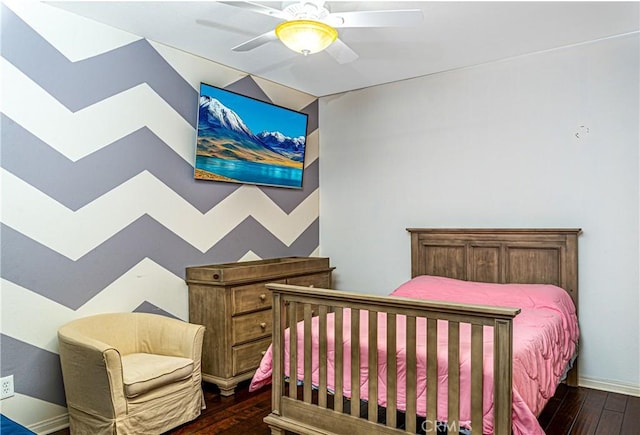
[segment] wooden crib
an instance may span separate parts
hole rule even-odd
[[[521,309],[420,300],[275,284],[267,284],[273,295],[273,334],[272,413],[264,419],[275,435],[287,431],[304,434],[391,434],[424,432],[435,433],[438,407],[436,389],[427,387],[426,416],[417,416],[416,371],[416,327],[421,324],[426,334],[426,379],[437,379],[436,338],[438,321],[446,321],[448,340],[447,430],[449,434],[458,434],[461,429],[460,406],[466,402],[470,409],[471,425],[480,426],[483,419],[483,328],[488,326],[493,328],[493,425],[495,434],[510,434],[512,425],[512,322]],[[411,236],[412,277],[420,275],[435,275],[471,281],[506,283],[543,283],[557,285],[569,292],[577,308],[577,239],[580,229],[409,229]],[[380,408],[377,400],[360,400],[360,361],[367,361],[370,368],[379,367],[377,346],[380,338],[386,342],[386,407]],[[299,388],[285,378],[285,364],[296,374],[298,361],[297,346],[289,346],[285,362],[285,344],[298,342],[298,331],[303,332],[303,355],[311,355],[312,320],[317,323],[319,372],[314,386],[311,376],[311,358],[304,358],[304,378]],[[406,382],[405,405],[402,413],[398,413],[396,365],[396,318],[406,315]],[[461,325],[469,324],[471,339],[470,394],[461,398],[459,365],[460,359],[459,341]],[[343,321],[345,312],[350,313],[350,367],[343,367],[343,347]],[[327,342],[334,340],[335,389],[327,390]],[[378,398],[378,371],[368,370],[367,398]],[[360,332],[362,318],[368,329],[368,353],[360,356]],[[343,372],[350,369],[351,397],[343,397]],[[573,365],[566,382],[574,386],[577,382],[577,364]],[[377,337],[380,319],[386,320],[386,337]],[[329,336],[326,328],[328,317],[333,322],[333,336]],[[305,323],[298,328],[287,328],[301,321]],[[398,418],[403,419],[403,424],[398,426]]]

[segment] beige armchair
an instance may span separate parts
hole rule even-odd
[[[91,316],[75,320],[62,326],[58,331],[59,351],[69,415],[71,434],[160,434],[199,416],[205,404],[201,384],[201,357],[204,327],[159,315],[140,313],[111,313]]]

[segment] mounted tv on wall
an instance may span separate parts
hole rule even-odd
[[[303,113],[261,101],[210,85],[201,82],[200,89],[194,176],[197,179],[293,188],[302,188],[308,115]]]

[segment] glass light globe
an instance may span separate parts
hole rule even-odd
[[[292,50],[305,55],[316,53],[325,49],[335,41],[338,35],[337,30],[326,24],[318,21],[308,20],[293,20],[286,21],[278,25],[275,30],[276,35],[286,46]]]

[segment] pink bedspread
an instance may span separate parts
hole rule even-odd
[[[545,435],[536,418],[553,393],[575,351],[579,333],[575,308],[569,295],[561,288],[550,285],[477,283],[432,276],[420,276],[409,281],[395,290],[391,295],[412,298],[521,308],[521,313],[514,319],[513,372],[513,434],[532,435]],[[483,434],[493,434],[493,363],[492,329],[485,326],[484,343],[484,409]],[[438,421],[447,421],[447,333],[446,322],[438,326]],[[418,395],[417,410],[419,415],[426,416],[426,359],[424,319],[418,319],[417,351],[418,369],[417,391]],[[405,317],[398,316],[397,322],[398,410],[405,410]],[[470,349],[469,325],[460,324],[460,394],[462,398],[470,397],[470,358],[464,356]],[[386,407],[386,315],[379,314],[378,368],[379,404]],[[360,397],[368,400],[367,336],[367,312],[361,312],[360,328],[361,366]],[[350,310],[344,310],[344,395],[351,398],[350,371]],[[270,346],[251,382],[250,390],[253,391],[271,382],[272,366],[272,350]],[[318,385],[318,363],[317,318],[313,319],[312,384]],[[298,327],[298,351],[297,378],[302,381],[304,362],[302,323]],[[327,373],[328,389],[333,390],[334,381],[333,342],[329,340]],[[462,426],[472,427],[469,400],[461,400],[460,413]],[[285,375],[289,376],[288,333],[285,337]],[[327,315],[328,331],[333,331],[333,315]]]

